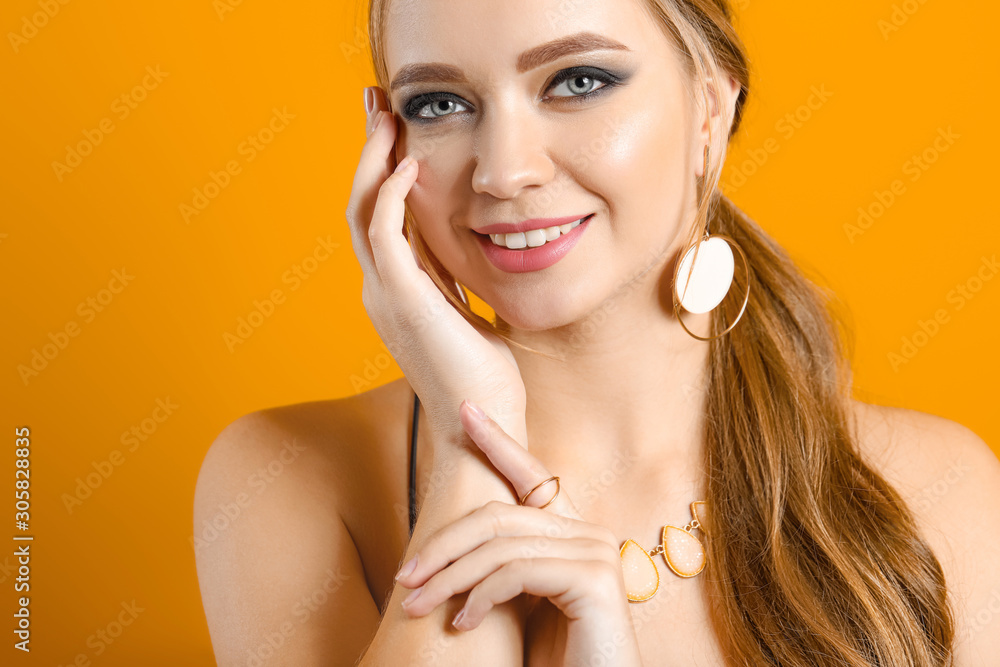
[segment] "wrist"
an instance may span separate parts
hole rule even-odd
[[[454,479],[454,469],[460,469],[463,474],[461,480],[468,482],[470,491],[475,491],[475,485],[481,483],[498,488],[512,488],[507,480],[497,469],[468,433],[464,432],[456,434],[435,436],[435,444],[430,453],[431,471]],[[513,436],[519,442],[527,440],[523,433],[520,440]]]
[[[448,497],[449,502],[466,500],[479,502],[479,506],[491,500],[516,501],[511,485],[493,466],[484,453],[479,450],[467,435],[465,442],[459,441],[446,449],[433,452],[431,459],[427,496],[441,494]]]
[[[495,470],[488,468],[489,462],[482,463],[470,454],[454,454],[440,460],[436,458],[431,468],[424,497],[420,504],[418,519],[412,535],[412,544],[419,546],[427,536],[480,508],[493,500],[510,503],[518,502],[507,480],[501,479]]]
[[[526,449],[528,449],[528,438],[526,424],[525,410],[521,409],[516,411],[496,410],[490,407],[476,403],[495,424],[506,434]],[[464,428],[460,419],[456,419],[456,425],[438,429],[432,426],[435,442],[441,442],[443,451],[456,452],[463,452],[467,451],[480,452],[478,447]]]

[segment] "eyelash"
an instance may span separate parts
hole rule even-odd
[[[558,71],[545,90],[548,91],[563,83],[576,77],[586,77],[602,83],[600,87],[580,95],[557,96],[546,99],[566,100],[571,103],[577,103],[591,99],[623,83],[624,77],[602,69],[588,66],[579,66]],[[437,117],[423,117],[418,115],[423,108],[436,102],[449,100],[467,107],[471,106],[459,97],[450,93],[440,93],[436,92],[417,95],[403,105],[402,114],[407,120],[420,123],[432,122],[456,114],[452,113]]]

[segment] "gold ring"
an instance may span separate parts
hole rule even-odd
[[[560,492],[561,488],[558,476],[553,476],[541,482],[532,489],[519,500],[519,504],[523,506],[528,497],[535,491],[542,486],[552,481],[555,481],[557,488],[555,493],[550,500],[537,509],[541,509],[546,507],[553,502]]]

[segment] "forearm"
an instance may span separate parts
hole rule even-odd
[[[471,632],[460,632],[451,627],[451,621],[464,604],[467,593],[457,594],[424,617],[412,618],[400,605],[411,590],[397,584],[391,593],[386,610],[375,636],[359,665],[363,667],[397,666],[405,659],[412,665],[478,665],[501,667],[521,666],[523,662],[523,631],[525,612],[522,597],[497,606],[480,626]],[[404,564],[416,554],[429,537],[445,526],[494,499],[516,503],[508,484],[489,468],[489,463],[474,451],[476,446],[469,440],[459,449],[446,450],[435,455],[428,490],[422,502],[419,517],[404,557]]]

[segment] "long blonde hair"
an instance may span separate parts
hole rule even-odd
[[[850,426],[851,358],[853,342],[833,297],[806,278],[781,247],[717,188],[726,151],[712,160],[700,186],[699,205],[689,241],[694,242],[706,226],[733,239],[746,254],[750,275],[737,275],[729,295],[712,313],[711,334],[721,333],[738,314],[749,281],[749,302],[735,329],[711,342],[706,423],[706,463],[709,470],[706,573],[714,629],[731,664],[737,665],[926,667],[951,664],[954,624],[941,565],[917,529],[914,517],[897,491],[861,458]],[[737,131],[745,109],[750,84],[747,53],[734,28],[728,0],[642,0],[683,55],[685,70],[708,100],[708,79],[723,80],[720,74],[730,75],[741,84],[727,141]],[[506,341],[524,348],[453,293],[454,279],[428,249],[408,213],[405,230],[427,272],[458,311],[472,323],[487,328]],[[370,44],[377,83],[385,89],[388,81],[383,44],[390,0],[371,0],[368,19]]]

